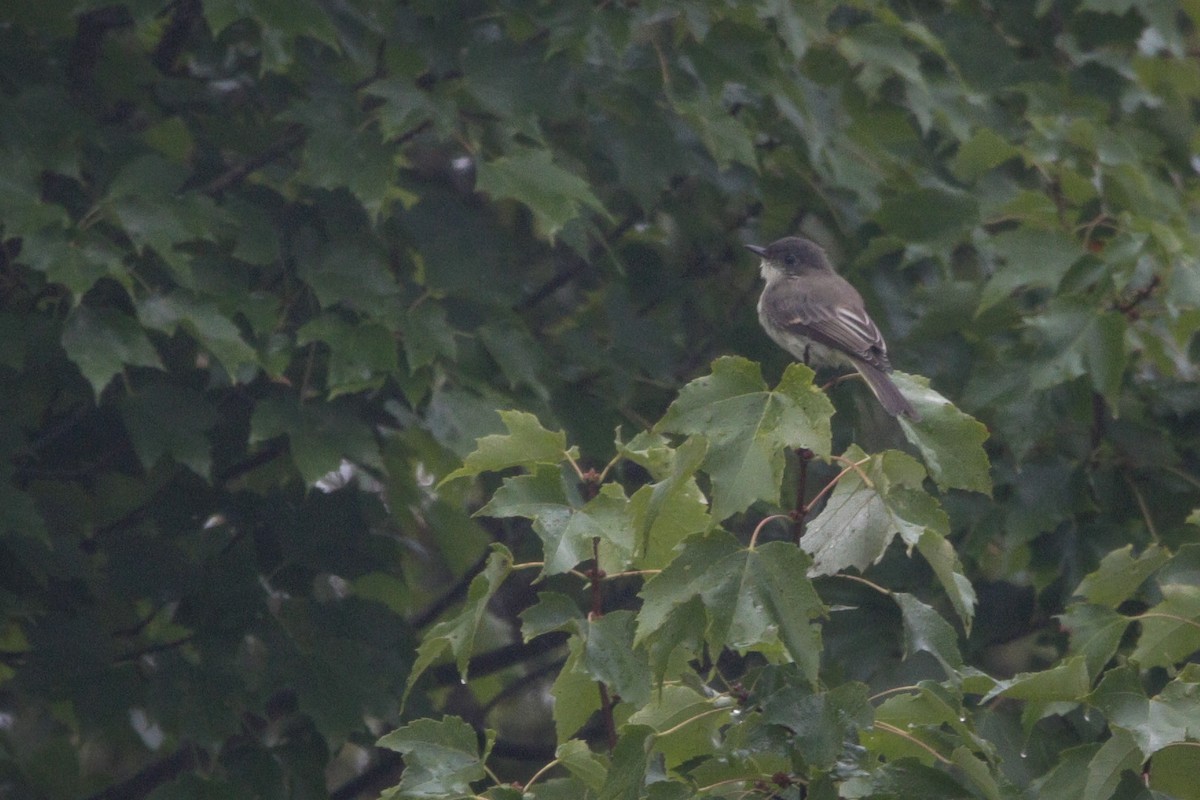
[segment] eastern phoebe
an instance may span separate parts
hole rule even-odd
[[[900,414],[916,422],[921,418],[886,373],[892,371],[883,337],[867,313],[859,292],[833,270],[822,248],[804,237],[785,237],[765,247],[747,244],[748,249],[762,257],[760,268],[765,286],[758,303],[759,322],[773,340],[796,358],[813,367],[852,367],[859,372],[886,411],[894,416]]]

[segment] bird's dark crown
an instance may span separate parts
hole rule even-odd
[[[776,267],[786,272],[797,273],[810,269],[831,269],[823,248],[803,237],[791,236],[777,240],[766,247],[748,245],[747,248],[759,255]]]

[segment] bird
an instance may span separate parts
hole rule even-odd
[[[800,236],[787,236],[766,246],[746,245],[747,249],[761,257],[760,271],[765,283],[757,307],[760,324],[771,339],[794,357],[812,367],[852,367],[861,375],[884,409],[893,416],[901,415],[914,422],[921,417],[888,375],[892,370],[883,336],[866,311],[861,295],[849,282],[835,272],[824,250],[814,242]]]

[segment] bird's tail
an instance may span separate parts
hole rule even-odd
[[[855,366],[885,410],[893,416],[902,415],[915,422],[920,420],[920,415],[901,393],[896,385],[885,372],[869,364],[856,361]]]

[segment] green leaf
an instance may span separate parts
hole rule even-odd
[[[998,696],[1027,701],[1022,717],[1023,724],[1027,733],[1038,720],[1051,713],[1062,713],[1076,706],[1088,693],[1090,686],[1090,677],[1085,659],[1080,656],[1071,656],[1054,667],[1042,671],[1019,674],[1010,679],[997,682],[993,689],[986,694],[980,702],[985,703]]]
[[[868,457],[856,446],[848,450],[844,458],[859,465],[841,476],[820,514],[810,521],[800,545],[814,557],[810,575],[831,575],[851,567],[862,570],[879,559],[896,535],[900,535],[910,548],[918,544],[928,531],[943,538],[949,533],[949,521],[936,500],[922,489],[925,471],[914,458],[898,451],[886,451],[882,454]]]
[[[740,650],[768,647],[777,641],[810,680],[816,681],[820,655],[820,632],[811,622],[825,612],[818,596],[804,576],[810,563],[801,550],[780,542],[772,542],[753,550],[744,550],[726,533],[717,531],[689,540],[683,552],[660,573],[647,582],[640,595],[645,602],[638,618],[637,643],[653,642],[658,631],[669,630],[676,614],[691,614],[691,599],[699,597],[705,610],[705,620],[688,619],[684,624],[703,635],[714,648],[729,647]]]
[[[396,788],[399,797],[474,797],[469,784],[486,778],[484,765],[495,739],[495,732],[489,731],[481,754],[476,729],[458,717],[448,716],[441,720],[419,719],[384,736],[378,741],[377,745],[400,753],[404,755],[404,770],[400,783]]]
[[[1200,733],[1200,685],[1175,680],[1168,684],[1159,695],[1153,698],[1147,697],[1137,671],[1128,665],[1109,670],[1089,697],[1089,701],[1102,711],[1109,725],[1125,729],[1134,738],[1144,758],[1148,758],[1170,744],[1184,741]]]
[[[326,314],[312,320],[297,330],[297,345],[304,345],[319,342],[328,346],[330,354],[327,369],[326,382],[330,399],[346,394],[375,389],[398,370],[398,354],[392,333],[382,325],[364,321],[353,323],[333,315]]]
[[[254,375],[240,376],[242,367],[255,368],[259,363],[258,354],[244,340],[236,324],[212,302],[191,297],[182,291],[167,295],[159,294],[152,295],[138,303],[138,316],[143,326],[172,335],[182,329],[220,362],[231,378],[245,377],[248,382]]]
[[[790,364],[775,390],[768,390],[757,364],[739,357],[722,357],[712,363],[712,373],[685,386],[656,427],[660,431],[689,435],[704,435],[710,444],[703,465],[714,483],[713,518],[720,521],[760,500],[778,505],[785,462],[785,448],[805,447],[824,457],[830,452],[832,406],[822,391],[812,384],[813,371],[801,364]]]
[[[688,102],[678,101],[674,102],[674,110],[696,130],[706,149],[720,169],[727,169],[735,163],[739,163],[758,171],[758,161],[751,132],[724,108],[720,103],[707,99]]]
[[[578,666],[595,680],[607,684],[622,700],[640,707],[649,701],[651,692],[650,672],[645,653],[634,648],[636,618],[633,612],[623,610],[608,613],[601,617],[588,620],[583,627],[584,648]]]
[[[1088,773],[1083,793],[1084,798],[1107,798],[1112,797],[1125,771],[1140,775],[1143,758],[1135,740],[1131,734],[1119,727],[1113,730],[1111,736],[1100,748],[1089,762]]]
[[[533,213],[541,234],[552,241],[567,223],[581,216],[587,209],[606,217],[608,213],[584,179],[554,163],[550,150],[519,148],[502,157],[479,165],[477,187],[496,198],[511,198],[526,205]]]
[[[500,518],[521,517],[533,520],[535,531],[542,540],[544,564],[541,575],[560,574],[593,557],[593,539],[599,538],[610,547],[607,553],[611,568],[623,569],[633,555],[634,535],[626,498],[619,484],[609,483],[602,486],[597,496],[579,509],[568,504],[561,473],[558,468],[541,466],[532,474],[507,478],[488,504],[479,510],[478,514]]]
[[[961,411],[929,386],[927,379],[894,371],[892,378],[923,418],[917,423],[902,417],[898,418],[905,436],[920,452],[930,474],[942,489],[955,488],[980,492],[990,496],[992,488],[989,462],[982,443],[990,436],[987,427],[972,417]]]
[[[168,384],[154,383],[140,388],[136,393],[122,398],[120,408],[123,422],[143,468],[149,471],[165,456],[170,456],[173,460],[205,478],[210,478],[212,458],[212,444],[207,433],[219,422],[218,411],[199,394],[186,388]]]
[[[858,732],[871,726],[874,716],[865,684],[849,682],[828,691],[815,692],[806,686],[789,685],[760,699],[763,719],[767,723],[785,727],[793,737],[792,745],[805,762],[821,770],[832,769],[847,749],[846,742],[855,740]]]
[[[1126,546],[1110,552],[1103,557],[1097,570],[1085,576],[1073,594],[1093,604],[1114,609],[1134,595],[1142,584],[1171,558],[1170,552],[1158,545],[1150,545],[1137,556],[1133,556],[1133,545]]]
[[[1200,774],[1200,750],[1192,741],[1162,749],[1155,754],[1151,760],[1149,771],[1149,787],[1154,791],[1168,797],[1184,800],[1196,800],[1196,775]]]
[[[973,586],[965,574],[957,553],[948,539],[940,532],[927,528],[918,541],[916,547],[932,568],[964,626],[965,631],[969,634],[971,630],[975,605],[977,600]]]
[[[569,772],[581,781],[593,792],[600,791],[608,775],[608,765],[602,761],[599,756],[591,751],[586,742],[578,739],[572,739],[561,744],[556,748],[555,757]]]
[[[568,655],[551,688],[551,694],[554,698],[552,713],[556,728],[557,742],[561,745],[582,728],[600,707],[599,691],[595,681],[582,667],[584,642],[578,635],[568,638]]]
[[[1086,253],[1076,240],[1056,230],[1041,230],[1027,225],[994,235],[990,242],[995,255],[1003,265],[988,281],[982,291],[977,316],[1008,297],[1017,289],[1028,287],[1056,287],[1069,268]]]
[[[538,592],[538,602],[524,610],[518,615],[522,621],[522,638],[526,642],[546,633],[563,630],[577,630],[578,623],[582,622],[585,618],[575,601],[563,594],[555,592]]]
[[[921,188],[899,194],[886,200],[875,215],[875,221],[888,233],[910,242],[934,242],[944,238],[951,239],[957,238],[979,218],[978,202],[969,194],[948,189]]]
[[[1171,667],[1179,663],[1200,648],[1200,586],[1172,584],[1160,587],[1165,599],[1137,617],[1142,629],[1136,647],[1129,657],[1143,668],[1160,667]]]
[[[511,553],[501,545],[495,543],[483,571],[472,579],[462,608],[454,617],[437,623],[424,636],[405,687],[404,698],[408,697],[417,680],[426,669],[448,652],[453,656],[463,683],[467,682],[469,661],[474,652],[474,642],[487,611],[488,603],[510,572],[513,561]]]
[[[454,362],[457,357],[457,346],[454,336],[454,330],[447,322],[445,310],[441,305],[429,299],[409,309],[402,317],[400,328],[410,373],[430,364],[440,357]]]
[[[1021,150],[1008,140],[989,128],[980,128],[966,141],[961,144],[952,161],[952,169],[958,177],[966,181],[974,181],[986,172],[1008,161],[1021,155]]]
[[[126,365],[163,369],[157,353],[139,324],[131,317],[111,309],[94,309],[86,305],[79,305],[70,312],[63,327],[62,344],[68,356],[79,368],[97,396],[101,394],[114,375],[122,371]]]
[[[933,608],[907,593],[893,593],[892,597],[900,607],[904,626],[905,654],[910,657],[915,651],[925,651],[934,656],[947,672],[947,676],[952,678],[963,665],[963,660],[958,647],[958,637],[952,626]]]
[[[718,703],[687,686],[669,685],[654,693],[648,702],[629,717],[628,724],[645,725],[656,731],[655,750],[663,754],[668,768],[673,770],[685,762],[711,754],[714,737],[721,726],[728,723],[733,707],[726,698],[718,698]]]
[[[638,555],[634,563],[638,569],[660,569],[673,559],[681,542],[690,535],[709,529],[713,523],[707,508],[707,500],[693,477],[707,455],[708,443],[703,437],[689,437],[676,449],[662,448],[669,463],[663,468],[667,475],[658,482],[640,487],[630,499],[629,510],[635,532]]]
[[[1058,616],[1062,624],[1071,634],[1069,652],[1073,655],[1084,655],[1089,673],[1093,678],[1099,676],[1103,668],[1115,654],[1131,620],[1106,606],[1087,604],[1074,604],[1064,613]]]
[[[611,764],[606,781],[599,793],[598,800],[640,800],[643,793],[648,765],[648,744],[653,732],[649,727],[641,725],[627,725],[622,730],[616,746],[613,751]]]
[[[464,477],[474,477],[484,472],[497,471],[519,466],[529,468],[539,464],[560,465],[568,456],[575,458],[579,454],[575,448],[567,449],[565,433],[548,431],[542,427],[534,415],[519,411],[500,411],[499,416],[510,433],[485,436],[476,440],[476,450],[465,457],[463,466],[446,476],[441,483]]]

